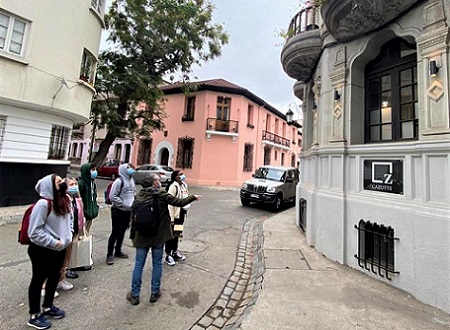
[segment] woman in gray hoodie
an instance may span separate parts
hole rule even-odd
[[[53,174],[45,177],[38,181],[35,188],[41,198],[38,201],[33,208],[29,220],[28,236],[31,242],[28,248],[28,252],[32,265],[32,277],[28,293],[29,296],[30,318],[27,324],[38,329],[47,329],[51,326],[51,322],[47,320],[45,316],[51,317],[57,319],[65,316],[65,311],[53,305],[54,296],[60,275],[60,271],[63,264],[66,250],[72,239],[70,213],[68,201],[66,196],[67,184],[60,176]],[[46,280],[45,294],[42,313],[40,308],[41,296],[41,287]]]

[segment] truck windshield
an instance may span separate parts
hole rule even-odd
[[[277,169],[267,168],[259,168],[255,173],[254,178],[271,180],[274,181],[283,181],[284,179],[284,173],[285,171]]]

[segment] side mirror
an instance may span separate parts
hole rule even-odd
[[[255,174],[253,172],[252,177],[255,177]]]

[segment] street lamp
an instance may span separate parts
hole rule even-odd
[[[289,109],[286,114],[286,118],[288,125],[292,124],[293,120],[293,118],[294,112],[290,109]]]

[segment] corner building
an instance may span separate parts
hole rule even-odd
[[[95,0],[62,1],[54,0],[29,1],[3,0],[0,7],[0,181],[0,207],[33,203],[37,197],[34,190],[34,185],[39,178],[50,173],[66,174],[69,163],[67,156],[71,131],[74,123],[85,122],[89,117],[91,102],[95,91],[94,84],[96,66],[101,34],[104,24],[103,17],[105,1]]]
[[[298,130],[299,126],[288,126],[285,115],[248,90],[222,79],[193,82],[197,89],[186,95],[183,84],[164,85],[162,89],[166,100],[163,105],[164,110],[168,117],[164,119],[165,129],[162,131],[154,131],[150,137],[135,136],[132,153],[132,163],[138,166],[149,164],[167,165],[182,170],[187,175],[189,185],[238,187],[254,173],[261,165],[297,166],[301,141],[301,136]],[[138,104],[138,110],[145,111],[145,104]]]
[[[293,88],[294,94],[303,101],[304,124],[300,171],[302,180],[297,189],[297,222],[305,231],[308,242],[328,257],[412,294],[417,299],[450,313],[450,170],[449,43],[450,5],[449,1],[387,0],[370,1],[354,0],[329,0],[323,5],[304,8],[295,15],[290,24],[290,34],[282,50],[281,59],[284,71],[297,80]]]

